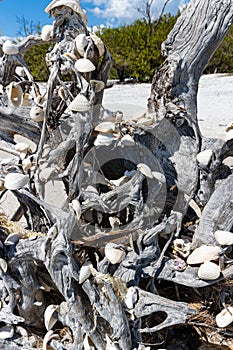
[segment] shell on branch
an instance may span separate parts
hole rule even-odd
[[[4,54],[11,55],[15,55],[19,53],[19,49],[18,49],[17,45],[13,44],[10,40],[6,40],[2,46],[2,52],[3,50]]]
[[[187,259],[187,263],[190,265],[201,264],[207,261],[216,260],[219,258],[219,253],[220,255],[221,248],[217,246],[204,245],[202,246],[197,248],[189,255]]]
[[[111,122],[103,122],[99,124],[95,127],[95,129],[94,130],[99,132],[106,133],[112,133],[116,130],[116,126],[115,123]]]
[[[55,168],[53,167],[47,167],[43,169],[42,169],[39,174],[39,178],[42,182],[46,183],[51,179],[55,172]]]
[[[233,321],[233,307],[231,306],[227,308],[224,308],[220,313],[216,315],[216,323],[219,328],[225,328],[230,325]]]
[[[82,266],[79,272],[79,283],[82,284],[85,280],[89,278],[92,272],[91,273],[91,268],[92,264],[89,262],[85,262]]]
[[[105,133],[99,132],[99,133],[96,138],[94,142],[94,145],[97,146],[107,146],[111,144],[115,139],[115,135],[112,133]]]
[[[28,93],[23,93],[22,101],[22,105],[25,106],[31,106],[32,102],[32,96]]]
[[[88,100],[84,95],[80,94],[78,94],[70,104],[69,103],[68,109],[72,111],[73,112],[86,112],[90,110],[90,104]]]
[[[15,69],[15,73],[21,77],[25,77],[26,74],[25,73],[24,67],[20,66],[17,66]]]
[[[85,25],[86,27],[87,25],[87,16],[86,14],[81,7],[81,6],[78,0],[54,0],[45,8],[45,12],[50,14],[52,10],[56,8],[61,6],[65,6],[71,8],[74,12],[78,14]]]
[[[133,138],[128,134],[126,135],[124,135],[121,139],[121,145],[126,146],[134,146],[135,144],[135,142]]]
[[[78,59],[75,63],[75,69],[81,73],[88,73],[93,71],[97,68],[95,66],[89,59],[85,58],[82,58]]]
[[[97,47],[99,54],[100,57],[104,55],[105,51],[105,46],[101,38],[99,38],[96,34],[90,33],[90,36],[95,46]]]
[[[0,266],[3,272],[6,272],[8,267],[7,264],[7,263],[4,259],[0,258]]]
[[[80,202],[76,199],[75,199],[68,205],[72,208],[73,208],[74,211],[76,215],[78,220],[80,219],[81,215],[81,207]]]
[[[75,45],[76,49],[80,56],[84,57],[86,48],[87,48],[88,42],[87,36],[83,33],[79,34],[75,39]]]
[[[115,264],[119,263],[125,258],[126,254],[124,248],[114,243],[107,243],[104,250],[105,254],[105,257],[109,260],[111,264]]]
[[[44,320],[45,326],[48,331],[52,329],[52,328],[55,324],[57,321],[58,320],[54,317],[53,316],[56,311],[57,311],[58,305],[50,304],[46,309],[44,313]]]
[[[138,119],[136,124],[138,125],[136,126],[151,126],[154,122],[154,120],[150,118],[142,117]]]
[[[152,173],[153,177],[159,181],[159,182],[164,184],[165,182],[166,184],[166,178],[164,174],[160,172],[156,171],[152,171]]]
[[[24,142],[18,142],[15,146],[15,150],[19,152],[23,152],[28,153],[26,152],[30,151],[30,145]]]
[[[0,339],[2,340],[11,339],[14,335],[14,327],[11,325],[6,325],[0,328]]]
[[[29,176],[24,174],[18,173],[10,173],[5,176],[4,187],[9,190],[18,190],[24,187],[28,184],[29,180]]]
[[[99,80],[95,80],[91,79],[89,83],[92,90],[97,93],[103,90],[105,86],[105,83],[103,81]]]
[[[19,107],[21,105],[23,96],[23,91],[20,85],[15,82],[11,82],[6,88],[6,92],[9,100],[11,104],[15,107]]]
[[[44,25],[42,28],[41,33],[41,37],[43,41],[50,41],[52,39],[53,35],[53,26],[51,25]]]
[[[214,152],[210,149],[207,149],[203,151],[199,153],[198,153],[196,157],[197,161],[200,165],[205,167],[208,166],[209,163],[212,157],[213,153]]]
[[[58,334],[53,334],[55,333],[51,330],[49,330],[46,334],[43,340],[43,342],[42,349],[44,350],[48,350],[48,347],[47,346],[48,342],[52,340],[53,339],[59,340],[60,338]]]
[[[133,287],[129,287],[125,296],[124,301],[124,302],[128,309],[133,309],[135,305],[138,300],[138,293],[136,288],[132,286]]]
[[[31,162],[30,158],[26,157],[28,158],[23,159],[22,162],[22,167],[24,172],[26,173],[33,167],[33,163]]]
[[[233,245],[233,233],[229,231],[217,230],[215,233],[215,237],[217,241],[220,245],[225,246]]]
[[[153,179],[153,177],[154,177],[152,172],[149,166],[143,163],[140,163],[137,165],[137,169],[144,175],[149,178]]]
[[[44,119],[44,112],[43,108],[37,105],[35,106],[33,106],[30,110],[30,116],[33,121],[38,122],[42,122]]]
[[[198,272],[198,277],[203,280],[215,280],[219,278],[221,272],[220,271],[220,267],[216,264],[210,261],[206,261],[199,267]]]

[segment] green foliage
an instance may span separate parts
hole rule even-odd
[[[25,61],[29,68],[36,82],[37,81],[47,81],[49,76],[49,72],[45,62],[45,58],[46,52],[47,52],[50,45],[46,43],[36,46],[32,47],[24,56]]]

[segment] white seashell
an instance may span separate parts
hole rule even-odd
[[[89,262],[85,262],[80,269],[79,274],[79,283],[81,284],[90,277],[90,276],[92,272],[91,273],[91,268],[89,268],[93,265]]]
[[[111,133],[104,133],[100,132],[97,136],[94,142],[94,145],[97,146],[107,146],[111,144],[115,139],[114,135]]]
[[[90,33],[90,36],[94,44],[98,49],[99,55],[100,57],[104,55],[105,53],[105,46],[101,38],[99,38],[96,34]]]
[[[3,272],[6,272],[7,270],[7,263],[4,259],[0,258],[0,266]]]
[[[203,245],[203,246],[197,248],[189,255],[187,259],[187,263],[190,265],[200,264],[205,262],[207,261],[216,260],[220,257],[219,256],[221,249],[220,247],[216,246]]]
[[[19,107],[22,102],[23,96],[23,91],[20,85],[15,83],[16,82],[11,82],[6,88],[6,93],[8,97],[10,103],[15,107]]]
[[[43,41],[48,41],[52,39],[53,35],[53,26],[51,25],[44,25],[42,28],[41,33],[41,37]]]
[[[69,312],[69,308],[67,302],[63,301],[60,305],[57,306],[57,310],[56,311],[61,315],[67,314]]]
[[[87,47],[88,43],[88,40],[86,35],[82,33],[83,34],[79,34],[75,39],[75,46],[77,50],[80,55],[80,56],[84,57],[85,51]]]
[[[80,202],[76,199],[75,199],[68,205],[74,210],[78,220],[80,219],[81,215],[81,207]]]
[[[2,50],[5,54],[10,55],[14,55],[19,53],[19,49],[18,49],[17,45],[13,44],[10,40],[6,40],[2,46]]]
[[[53,316],[56,311],[57,311],[58,305],[50,304],[46,309],[44,313],[44,320],[45,326],[48,331],[54,326],[57,321],[58,320],[54,317]]]
[[[26,143],[22,142],[20,142],[15,145],[15,150],[19,152],[25,152],[27,153],[30,149],[30,145]]]
[[[28,158],[26,158],[22,160],[22,166],[24,173],[27,173],[33,166],[33,165],[30,159]]]
[[[18,243],[21,237],[20,235],[16,233],[11,233],[13,234],[8,235],[4,242],[4,245],[9,246],[14,245]]]
[[[229,308],[225,308],[217,315],[216,316],[216,323],[219,328],[225,328],[230,325],[233,321],[233,307],[227,307]]]
[[[143,163],[140,163],[137,165],[137,169],[144,175],[149,178],[153,179],[153,177],[154,177],[152,172],[149,166]]]
[[[75,63],[75,69],[80,72],[82,73],[86,73],[94,71],[96,68],[94,64],[88,59],[84,58],[80,58],[82,59],[78,59]]]
[[[44,350],[48,350],[48,349],[47,345],[50,340],[54,339],[58,340],[61,338],[57,335],[59,334],[53,334],[55,333],[51,330],[49,330],[46,334],[43,340],[43,342],[42,349]]]
[[[225,246],[223,245],[230,246],[228,245],[233,245],[233,233],[229,231],[227,231],[217,230],[215,233],[215,237],[219,244]]]
[[[29,176],[24,174],[18,173],[10,173],[5,176],[4,187],[9,190],[18,190],[24,187],[28,184],[29,180]]]
[[[105,257],[109,260],[111,264],[115,264],[119,263],[125,258],[126,254],[125,250],[121,247],[114,243],[107,243],[104,250],[105,252]]]
[[[84,95],[80,94],[78,94],[70,104],[69,103],[68,109],[74,112],[88,112],[86,111],[90,110],[90,104],[86,97]]]
[[[37,105],[35,106],[33,106],[30,110],[30,116],[33,121],[38,122],[42,122],[44,119],[44,112],[43,108]]]
[[[0,328],[0,339],[4,340],[12,338],[14,335],[14,327],[11,325],[7,325]]]
[[[220,271],[220,267],[214,263],[209,261],[206,261],[199,267],[198,272],[198,277],[203,280],[214,280],[219,278],[221,272]]]
[[[128,147],[133,146],[135,145],[135,141],[134,140],[131,136],[127,134],[128,135],[124,135],[121,139],[121,144],[124,146],[130,146]]]
[[[135,305],[138,300],[138,292],[136,288],[132,286],[133,287],[129,287],[125,297],[124,300],[124,302],[128,309],[133,309]]]
[[[202,166],[208,166],[209,163],[212,157],[213,153],[214,152],[210,149],[207,149],[197,154],[196,158],[198,163]]]
[[[72,9],[73,11],[79,15],[85,26],[87,26],[87,17],[86,12],[83,11],[81,7],[79,1],[75,0],[54,0],[45,8],[45,12],[50,14],[51,11],[56,8],[62,6],[66,6]]]
[[[25,73],[24,67],[20,66],[17,66],[15,69],[15,73],[21,77],[25,77],[26,74]]]
[[[115,131],[116,127],[115,123],[111,122],[103,122],[99,124],[95,127],[95,129],[93,130],[98,131],[104,133],[110,133]]]
[[[152,125],[154,121],[153,120],[153,119],[148,118],[144,117],[140,117],[142,118],[138,119],[137,124],[136,122],[137,126],[148,126]]]
[[[166,183],[166,179],[165,175],[161,173],[156,171],[152,171],[152,174],[154,178],[158,180],[158,181],[162,183]]]
[[[93,88],[91,89],[97,93],[103,90],[105,86],[105,83],[103,81],[97,80],[90,80],[89,85],[90,83],[90,87]]]

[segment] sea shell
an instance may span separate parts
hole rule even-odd
[[[6,93],[11,104],[15,107],[19,107],[22,102],[23,95],[23,91],[20,85],[14,82],[11,82],[6,88]]]
[[[74,112],[87,112],[90,108],[90,104],[86,97],[84,95],[80,94],[78,94],[70,104],[69,103],[68,109]]]
[[[126,254],[125,250],[120,246],[114,243],[107,243],[104,250],[105,254],[105,257],[109,260],[111,264],[115,264],[119,263],[125,258]]]
[[[79,15],[85,26],[87,26],[87,17],[86,13],[82,9],[80,5],[79,1],[75,0],[54,0],[45,8],[45,12],[50,14],[51,11],[57,7],[64,6],[66,6],[70,8],[76,13]]]
[[[0,258],[0,266],[3,272],[6,272],[7,270],[7,263],[4,259]]]
[[[2,50],[5,54],[10,55],[14,55],[19,53],[19,49],[18,49],[17,45],[13,44],[10,40],[8,40],[4,42],[2,46]]]
[[[138,300],[138,291],[135,287],[131,286],[133,287],[129,287],[124,299],[124,302],[128,309],[133,309],[135,305]]]
[[[24,77],[26,75],[25,72],[24,67],[20,66],[17,66],[15,69],[15,73],[21,77]]]
[[[103,122],[99,124],[95,127],[95,129],[93,130],[98,131],[104,133],[111,133],[115,131],[116,127],[115,123],[111,122]]]
[[[202,166],[208,166],[209,163],[212,157],[213,153],[214,152],[210,149],[207,149],[197,154],[196,158],[198,163]]]
[[[190,265],[200,264],[205,262],[207,261],[216,260],[219,258],[219,254],[221,250],[220,247],[216,246],[204,245],[202,246],[197,248],[189,255],[187,259],[187,263]]]
[[[220,313],[216,315],[216,323],[219,328],[225,328],[230,325],[233,321],[233,307],[227,307],[229,308],[224,308]]]
[[[137,126],[149,126],[153,124],[154,123],[153,119],[148,118],[144,117],[140,117],[142,118],[138,119],[137,124],[136,122]]]
[[[115,139],[114,135],[111,133],[104,133],[100,132],[97,136],[94,142],[94,145],[97,146],[107,146],[111,144]]]
[[[95,80],[91,79],[89,83],[91,88],[93,88],[91,89],[97,93],[103,90],[105,86],[105,83],[103,81],[99,80]]]
[[[94,44],[98,49],[99,55],[100,57],[104,55],[105,53],[105,46],[101,38],[99,38],[96,34],[90,33],[90,36]]]
[[[75,39],[75,46],[77,50],[80,55],[80,56],[84,57],[85,52],[85,48],[86,49],[88,44],[88,40],[86,35],[82,33],[83,34],[79,34]]]
[[[0,328],[0,339],[4,340],[12,338],[14,335],[14,327],[11,325],[6,325]]]
[[[79,283],[82,284],[85,280],[89,278],[92,272],[91,273],[91,268],[89,268],[93,265],[89,262],[85,262],[80,269],[79,274]]]
[[[33,121],[38,122],[42,122],[44,119],[44,112],[43,108],[37,105],[35,106],[33,106],[30,110],[30,116]]]
[[[206,261],[199,267],[198,272],[198,277],[203,280],[215,280],[219,278],[221,272],[220,271],[220,267],[216,264],[212,262],[208,261]]]
[[[31,106],[32,102],[32,96],[28,93],[23,93],[23,95],[21,103],[23,106]]]
[[[44,25],[42,28],[41,33],[41,37],[43,41],[48,41],[52,39],[53,35],[53,26],[51,25]]]
[[[67,302],[66,301],[62,301],[64,302],[61,302],[61,304],[57,306],[57,310],[56,310],[60,315],[64,315],[68,313],[69,311],[69,307]]]
[[[161,183],[166,183],[166,179],[165,175],[161,173],[156,171],[152,171],[152,173],[153,177],[159,181]]]
[[[28,184],[29,180],[29,176],[24,174],[18,173],[10,173],[5,176],[4,187],[9,190],[18,190],[24,187]]]
[[[217,230],[215,233],[215,237],[219,244],[224,246],[224,245],[226,246],[233,245],[233,233],[229,231],[227,231]]]
[[[51,304],[45,309],[44,316],[44,320],[45,326],[48,331],[54,326],[57,321],[58,320],[54,317],[53,316],[56,311],[57,311],[58,305]]]
[[[27,173],[33,166],[33,164],[29,158],[26,158],[22,160],[22,166],[24,173]]]
[[[74,210],[78,220],[80,219],[81,215],[81,207],[80,203],[77,199],[73,199],[75,200],[71,200],[73,201],[69,204],[72,209],[73,207],[73,211]]]
[[[18,142],[15,146],[15,150],[19,152],[23,152],[27,153],[30,149],[30,145],[24,142]]]
[[[152,172],[149,166],[143,163],[140,163],[137,165],[137,169],[144,175],[149,178],[153,179],[153,177],[154,177]]]
[[[44,350],[48,350],[48,349],[47,345],[50,340],[54,339],[58,340],[61,338],[57,335],[59,334],[53,334],[55,333],[51,330],[49,330],[46,334],[43,340],[42,349]]]
[[[128,135],[124,135],[121,139],[121,145],[126,146],[133,146],[135,145],[135,141],[134,140],[131,136],[127,134]]]
[[[80,72],[82,73],[86,73],[94,71],[96,68],[95,66],[89,59],[85,58],[82,58],[78,59],[75,63],[75,69]]]

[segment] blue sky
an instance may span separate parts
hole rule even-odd
[[[80,2],[83,8],[87,11],[88,17],[88,24],[90,27],[103,24],[105,26],[115,26],[133,22],[136,18],[140,17],[137,7],[143,8],[146,0],[81,0]],[[51,2],[48,0],[2,0],[0,3],[0,31],[4,37],[5,36],[15,37],[17,32],[19,29],[19,25],[16,18],[24,16],[24,18],[32,21],[37,24],[38,20],[42,26],[52,22],[48,15],[44,12],[44,8]],[[182,8],[189,0],[170,0],[167,7],[167,11],[173,14],[177,13],[179,7]],[[153,14],[156,16],[164,3],[165,0],[154,0],[153,7]]]

